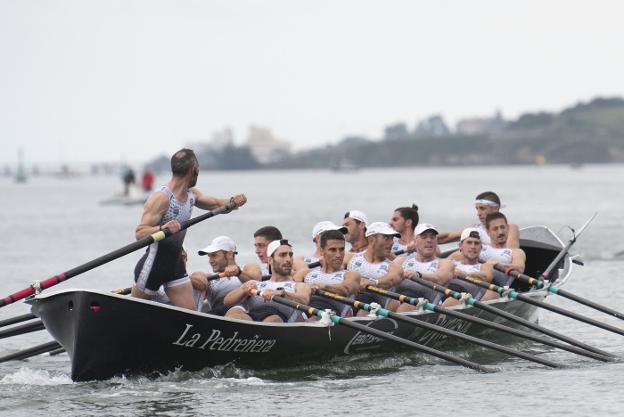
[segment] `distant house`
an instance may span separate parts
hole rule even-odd
[[[278,161],[285,156],[289,155],[291,146],[289,142],[277,139],[268,128],[251,125],[249,131],[246,145],[250,150],[252,154],[258,162],[264,164]]]
[[[396,123],[386,126],[384,129],[384,139],[389,140],[402,139],[408,137],[408,132],[407,127],[405,123]]]
[[[469,118],[460,120],[456,125],[456,133],[459,135],[487,135],[499,131],[505,127],[505,122],[500,111],[497,111],[493,118]]]
[[[446,136],[450,135],[450,130],[446,123],[441,115],[432,115],[427,118],[420,121],[415,128],[414,135],[418,137],[437,137]]]

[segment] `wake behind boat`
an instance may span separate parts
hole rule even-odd
[[[397,351],[405,348],[364,332],[326,322],[272,323],[245,321],[202,313],[149,301],[94,290],[67,290],[59,292],[39,295],[28,301],[33,307],[33,313],[40,316],[48,331],[68,352],[71,363],[71,378],[77,381],[108,378],[116,375],[171,371],[175,369],[198,370],[207,366],[234,363],[239,366],[258,368],[322,360],[337,356],[372,351]],[[562,242],[545,226],[536,226],[521,230],[521,244],[527,255],[526,274],[535,276],[546,270],[563,248]],[[430,347],[445,348],[449,346],[447,337],[432,331],[414,327],[393,319],[364,317],[347,319]],[[474,336],[487,337],[493,329],[441,314],[422,310],[405,315]],[[486,303],[500,309],[535,323],[538,317],[537,307],[504,297]],[[510,322],[473,307],[457,306],[454,310],[506,325],[515,326]],[[565,283],[571,272],[570,256],[564,256],[553,279],[558,287]],[[525,293],[536,300],[543,300],[549,293],[545,289]]]

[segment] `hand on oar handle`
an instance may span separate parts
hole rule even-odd
[[[160,227],[161,230],[166,229],[168,229],[172,234],[178,233],[181,229],[181,224],[176,220],[171,220],[166,223]]]
[[[230,202],[234,203],[236,206],[236,208],[238,208],[244,205],[247,201],[245,194],[239,194],[232,197],[231,196]]]

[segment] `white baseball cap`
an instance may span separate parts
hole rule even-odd
[[[348,217],[352,218],[361,222],[365,224],[367,224],[367,217],[365,213],[361,211],[357,210],[351,210],[347,212],[347,216],[344,218]]]
[[[380,234],[395,236],[399,237],[401,235],[395,231],[388,223],[382,222],[374,222],[367,226],[367,229],[364,237],[368,237],[373,235]]]
[[[280,240],[275,240],[270,243],[269,244],[267,248],[267,256],[271,258],[272,255],[280,246],[285,245],[292,247],[292,245],[286,239],[282,239]]]
[[[425,232],[426,231],[430,230],[436,233],[437,234],[439,233],[437,229],[432,225],[427,223],[420,223],[422,224],[418,224],[414,231],[414,235],[419,235]]]
[[[481,240],[481,238],[479,230],[475,228],[471,227],[464,229],[461,234],[460,241],[461,242],[470,237],[476,238],[480,240]]]
[[[230,237],[226,236],[218,236],[213,239],[210,245],[198,251],[198,254],[201,256],[219,251],[233,252],[236,253],[237,248],[235,242]]]
[[[312,233],[312,238],[314,239],[323,232],[331,230],[337,230],[345,234],[347,233],[347,228],[343,226],[339,226],[330,221],[321,221],[314,226]]]

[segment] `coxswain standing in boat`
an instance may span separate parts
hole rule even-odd
[[[330,229],[318,235],[320,250],[321,267],[315,268],[303,268],[295,274],[294,280],[303,282],[311,287],[312,293],[309,305],[322,310],[331,309],[343,317],[352,316],[352,310],[350,306],[313,294],[316,289],[324,290],[348,297],[357,294],[360,288],[360,273],[346,271],[343,267],[345,255],[345,239],[342,230]],[[314,316],[309,320],[318,320],[318,317]]]
[[[145,254],[139,261],[135,269],[135,283],[131,291],[132,296],[151,300],[162,284],[173,305],[193,310],[197,308],[192,285],[180,255],[186,231],[181,231],[181,222],[190,220],[193,206],[208,210],[233,202],[239,207],[246,203],[246,198],[242,193],[229,199],[221,199],[205,195],[195,188],[199,172],[199,163],[193,151],[189,149],[181,149],[174,154],[171,159],[172,176],[168,183],[152,194],[145,203],[143,213],[135,234],[138,241],[163,229],[169,229],[174,235],[150,245]]]
[[[347,227],[347,232],[345,236],[346,241],[351,245],[348,253],[362,253],[367,249],[368,241],[365,235],[367,226],[367,217],[364,212],[357,210],[351,210],[344,214],[343,226]]]
[[[468,226],[476,228],[480,233],[482,237],[482,245],[488,245],[491,243],[485,223],[485,218],[488,214],[498,212],[502,205],[499,197],[495,192],[489,191],[478,194],[475,201],[475,207],[479,221],[478,223]],[[510,248],[519,248],[519,227],[514,224],[508,224],[509,228],[506,246]],[[438,239],[439,243],[447,243],[455,241],[460,237],[461,232],[445,232],[440,234]]]
[[[293,254],[292,245],[286,240],[282,239],[271,242],[267,249],[268,258],[272,273],[270,280],[260,281],[251,280],[244,283],[225,297],[224,304],[228,309],[226,317],[248,320],[271,322],[291,322],[303,320],[303,315],[297,310],[271,301],[272,296],[281,296],[301,304],[308,304],[310,299],[310,287],[303,283],[294,281],[292,276]],[[258,295],[254,295],[254,290],[258,292]]]
[[[347,228],[343,226],[339,226],[330,221],[321,221],[314,225],[312,232],[312,240],[316,247],[314,254],[306,257],[301,256],[295,257],[294,265],[293,269],[297,272],[303,269],[309,269],[308,265],[318,262],[322,257],[322,251],[320,243],[320,236],[323,232],[333,230],[340,231],[343,235],[347,233]],[[317,269],[320,267],[315,267],[312,269]]]
[[[389,299],[381,295],[368,293],[365,288],[370,285],[385,289],[391,289],[403,280],[402,269],[399,265],[393,264],[390,258],[393,241],[393,237],[398,237],[398,233],[385,222],[374,222],[368,226],[365,234],[368,243],[366,251],[361,253],[347,254],[344,261],[347,270],[359,273],[361,277],[360,284],[360,291],[357,297],[358,300],[369,304],[375,302],[385,308],[387,306]],[[359,316],[364,316],[369,313],[361,309],[358,313]]]
[[[483,264],[479,262],[479,257],[482,247],[480,232],[475,228],[465,228],[461,234],[459,248],[459,253],[456,253],[456,260],[453,261],[454,265],[454,276],[459,276],[465,274],[481,280],[491,282],[493,277],[493,261],[488,262]],[[458,278],[453,278],[449,283],[447,287],[453,291],[464,293],[469,293],[473,298],[486,300],[498,298],[498,294],[490,290],[486,290],[481,287]],[[460,301],[449,297],[441,304],[445,307],[460,304]]]
[[[212,273],[208,273],[200,271],[193,272],[190,276],[194,288],[198,288],[202,291],[200,299],[203,301],[199,309],[200,311],[221,316],[225,314],[225,308],[223,304],[223,299],[227,294],[240,286],[241,282],[239,278],[241,271],[236,262],[237,247],[233,239],[227,236],[218,236],[206,247],[198,251],[198,255],[203,256],[207,255],[210,265],[212,269]],[[208,276],[217,273],[224,275],[224,277],[214,280],[208,281]]]
[[[245,282],[251,280],[261,281],[265,277],[270,276],[270,270],[268,262],[267,249],[269,244],[273,241],[282,239],[282,233],[276,226],[263,226],[254,233],[254,244],[255,252],[261,264],[251,263],[245,264],[239,277],[242,282]]]
[[[521,249],[507,247],[509,228],[506,216],[500,212],[495,212],[487,215],[485,221],[491,244],[482,248],[480,255],[480,261],[485,262],[493,260],[502,266],[507,270],[514,270],[523,274],[525,268],[526,256],[525,252]],[[493,270],[494,276],[493,283],[503,287],[508,285],[512,279],[499,271]]]
[[[414,242],[416,251],[409,254],[397,257],[393,262],[402,266],[404,279],[396,288],[396,292],[415,298],[424,298],[435,304],[440,300],[442,294],[408,279],[413,277],[421,278],[439,285],[445,286],[454,276],[454,265],[451,259],[442,259],[437,256],[438,250],[437,239],[438,231],[432,224],[423,223],[416,226]],[[390,306],[398,312],[414,311],[416,307],[408,303],[400,303],[392,299]]]
[[[418,210],[418,206],[414,204],[410,207],[398,207],[393,213],[389,225],[400,234],[400,238],[394,238],[394,242],[391,251],[394,254],[400,251],[404,252],[408,252],[408,245],[413,242],[415,237],[414,230],[418,224],[419,220]]]

